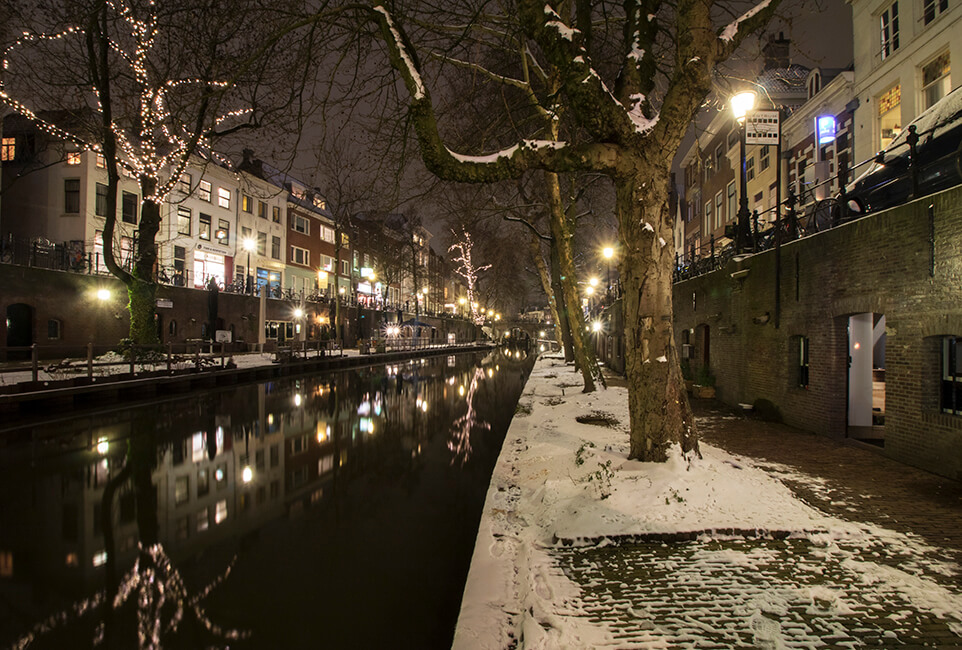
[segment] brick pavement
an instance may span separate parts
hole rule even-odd
[[[712,401],[697,401],[693,405],[703,440],[745,458],[776,476],[809,504],[840,519],[879,526],[895,534],[867,528],[868,534],[850,539],[792,538],[786,540],[720,538],[674,543],[624,544],[583,548],[555,547],[547,551],[555,567],[580,587],[576,608],[591,621],[605,625],[611,635],[610,648],[925,648],[962,649],[962,581],[956,564],[962,559],[962,485],[895,462],[876,452],[780,425],[749,419]]]

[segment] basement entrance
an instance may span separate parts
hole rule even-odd
[[[848,437],[879,446],[884,446],[885,392],[885,318],[884,314],[862,313],[849,316],[848,329],[848,374],[847,433]]]

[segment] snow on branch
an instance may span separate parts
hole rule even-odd
[[[761,2],[750,9],[734,21],[726,26],[722,31],[719,37],[722,41],[731,42],[738,32],[740,25],[754,16],[764,9],[770,4],[771,0],[762,0]]]
[[[407,73],[414,86],[412,93],[415,100],[422,100],[425,96],[424,83],[416,66],[412,58],[408,52],[406,45],[399,31],[396,27],[390,14],[383,6],[379,5],[373,8],[373,10],[383,15],[388,29],[391,34],[400,57],[407,69]]]

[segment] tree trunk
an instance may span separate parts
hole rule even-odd
[[[559,331],[564,352],[565,362],[569,363],[574,361],[574,350],[570,328],[570,323],[568,318],[567,301],[565,300],[561,277],[559,251],[553,242],[550,247],[551,275],[551,291],[556,303],[558,312],[557,329]]]
[[[673,278],[672,217],[667,202],[669,177],[666,170],[656,169],[616,182],[616,209],[625,243],[620,269],[624,287],[623,303],[625,323],[626,374],[629,390],[630,448],[629,459],[664,462],[671,446],[679,442],[684,452],[697,451],[697,435],[680,368],[672,327],[672,282]]]
[[[570,231],[561,198],[558,174],[547,172],[546,177],[549,195],[550,217],[553,246],[557,247],[563,294],[576,365],[582,374],[584,382],[583,392],[592,392],[596,389],[594,380],[599,374],[592,349],[585,345],[585,327],[577,287],[577,274],[574,266]]]
[[[552,286],[551,274],[543,256],[540,237],[534,233],[530,233],[529,241],[530,253],[537,269],[542,288],[548,297],[550,313],[553,321],[556,325],[553,332],[560,349],[566,351],[565,342],[565,336],[562,332],[561,321],[561,315]]]
[[[151,179],[141,179],[142,200],[140,220],[137,233],[138,238],[134,264],[127,286],[129,302],[130,326],[130,339],[136,344],[148,345],[157,344],[159,340],[156,323],[156,274],[157,256],[156,237],[160,227],[160,204],[148,198],[155,192],[155,182]]]

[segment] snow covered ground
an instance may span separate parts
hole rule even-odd
[[[509,430],[490,485],[453,645],[458,650],[517,648],[730,648],[734,647],[797,648],[920,645],[933,640],[962,645],[962,602],[958,566],[918,539],[876,526],[832,518],[800,501],[777,477],[791,470],[774,471],[702,443],[702,458],[684,458],[678,449],[667,464],[649,464],[626,460],[628,448],[626,388],[611,388],[583,395],[577,376],[557,358],[544,358],[535,366]],[[692,541],[651,541],[657,534],[697,533]],[[575,417],[594,415],[618,422],[612,426],[578,423]]]

